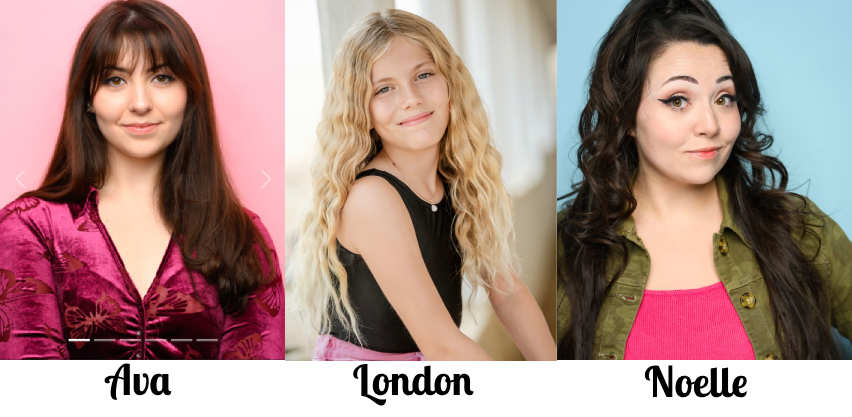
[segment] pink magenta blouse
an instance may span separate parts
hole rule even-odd
[[[662,291],[645,290],[636,318],[627,340],[624,359],[665,360],[688,360],[692,359],[731,360],[755,360],[754,348],[722,282],[713,285],[697,289]]]
[[[170,242],[155,278],[144,297],[140,295],[124,268],[118,253],[98,215],[97,190],[92,186],[86,200],[78,203],[55,203],[29,197],[15,200],[0,211],[0,332],[0,359],[45,358],[70,359],[285,359],[284,289],[277,257],[270,235],[257,216],[248,211],[272,251],[277,280],[253,293],[244,312],[236,316],[223,314],[216,287],[205,280],[201,274],[185,268],[178,245]]]

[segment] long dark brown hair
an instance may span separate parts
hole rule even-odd
[[[97,88],[109,75],[109,68],[117,66],[123,52],[131,55],[136,63],[145,55],[151,65],[164,65],[187,86],[187,102],[180,131],[166,150],[158,184],[159,212],[172,232],[172,239],[179,244],[185,266],[201,273],[205,279],[218,287],[219,301],[226,313],[237,314],[244,310],[250,294],[272,279],[274,264],[267,244],[247,213],[243,210],[226,172],[220,148],[211,90],[204,58],[195,35],[185,20],[171,8],[155,0],[130,0],[108,2],[90,21],[79,38],[71,65],[63,119],[54,153],[43,182],[39,188],[23,195],[56,202],[74,202],[85,199],[90,186],[102,187],[108,172],[107,145],[93,115],[86,110]],[[266,257],[268,267],[265,272],[259,255]]]
[[[627,261],[627,241],[617,233],[617,226],[631,216],[637,205],[632,188],[632,180],[639,161],[635,140],[629,133],[634,126],[649,64],[673,43],[686,42],[718,46],[725,54],[736,86],[741,129],[730,156],[720,172],[729,190],[730,206],[734,219],[754,253],[768,290],[782,356],[789,359],[835,358],[839,355],[831,337],[829,324],[821,312],[828,301],[822,278],[811,263],[819,251],[820,240],[813,228],[821,225],[806,224],[807,203],[803,197],[786,191],[788,173],[780,160],[764,153],[772,145],[773,137],[755,131],[755,124],[763,112],[756,78],[748,56],[729,32],[716,10],[707,0],[632,0],[616,19],[600,43],[594,67],[589,76],[589,97],[579,121],[580,144],[577,150],[577,163],[583,177],[564,198],[567,213],[558,224],[558,234],[564,250],[559,266],[559,279],[567,294],[571,307],[568,329],[559,346],[559,359],[590,359],[593,353],[596,325],[606,293],[626,269]],[[814,256],[807,256],[796,242],[795,234],[815,244]],[[608,269],[609,260],[621,261],[615,270]]]

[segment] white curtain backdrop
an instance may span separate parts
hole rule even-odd
[[[332,61],[339,42],[353,23],[368,13],[394,7],[415,13],[431,21],[442,30],[470,70],[490,114],[493,134],[504,159],[503,177],[513,196],[522,195],[542,180],[544,173],[544,157],[555,149],[555,87],[548,69],[555,42],[555,29],[549,24],[540,0],[396,0],[367,0],[355,1],[317,0],[323,49],[324,71],[327,83]]]

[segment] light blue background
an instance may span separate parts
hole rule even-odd
[[[775,142],[769,152],[779,157],[790,174],[788,189],[802,185],[796,192],[807,195],[852,237],[852,109],[852,1],[834,0],[792,1],[711,0],[732,33],[746,51],[755,69],[765,108],[763,132],[774,135]],[[571,181],[581,176],[576,167],[577,127],[580,113],[587,99],[586,79],[592,66],[596,45],[627,2],[623,0],[598,0],[594,1],[559,1],[558,8],[557,196],[570,192]]]

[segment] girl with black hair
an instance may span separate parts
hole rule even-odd
[[[716,10],[707,0],[636,0],[629,2],[603,38],[589,80],[589,99],[580,117],[577,160],[584,179],[574,185],[558,218],[559,251],[559,359],[828,359],[840,356],[831,334],[832,325],[845,337],[852,336],[852,244],[838,225],[807,198],[787,191],[788,173],[779,159],[766,154],[774,138],[754,130],[763,109],[755,75],[747,54],[729,32]]]

